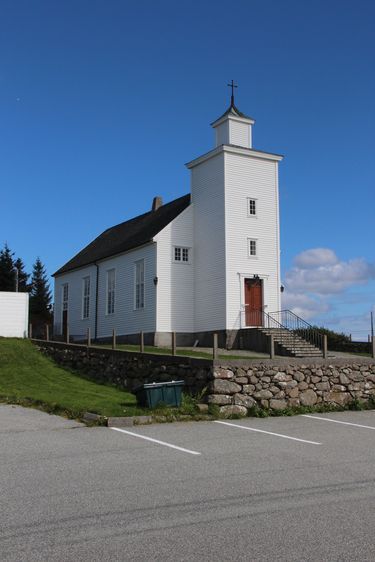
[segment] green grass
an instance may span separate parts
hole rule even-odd
[[[184,356],[196,358],[209,359],[213,360],[213,354],[207,352],[182,348],[178,348],[176,352],[178,356]],[[171,355],[171,349],[167,348],[150,346],[145,346],[144,351],[146,353],[167,355]],[[255,356],[247,355],[228,355],[220,354],[219,359],[229,360],[248,359],[255,359]],[[116,345],[116,349],[126,351],[139,352],[140,349],[139,345],[121,344]],[[111,344],[94,344],[99,347],[111,348]]]
[[[137,408],[135,396],[128,392],[109,386],[92,382],[56,365],[53,361],[43,355],[29,341],[13,339],[0,339],[0,402],[12,403],[35,406],[50,412],[64,414],[69,417],[80,418],[84,412],[89,411],[105,416],[125,416],[143,414],[143,410]]]

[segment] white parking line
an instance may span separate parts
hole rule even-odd
[[[135,433],[125,430],[119,428],[111,427],[110,429],[142,439],[161,445],[183,452],[188,453],[194,455],[201,455],[201,453],[183,448],[163,441],[158,440]]]
[[[369,429],[375,430],[375,427],[364,425],[336,420],[329,418],[322,417],[304,414],[303,417],[330,422],[352,426]]]
[[[246,430],[256,432],[267,434],[287,439],[301,442],[316,445],[321,445],[321,443],[302,439],[289,436],[282,434],[275,433],[263,430],[251,428],[244,426],[236,424],[220,421],[216,421],[215,419],[214,423],[217,423]]]

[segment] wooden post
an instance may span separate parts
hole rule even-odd
[[[112,333],[112,349],[115,350],[116,348],[116,332],[115,328],[113,328]]]
[[[69,333],[69,326],[67,323],[66,328],[66,343],[69,343],[70,338]]]
[[[328,348],[327,339],[327,335],[323,335],[323,358],[327,358],[328,356]]]
[[[274,334],[270,334],[269,339],[269,347],[270,359],[274,359],[275,355]]]
[[[213,360],[217,360],[218,358],[218,335],[219,334],[215,333],[213,335]]]
[[[140,352],[143,353],[144,353],[144,334],[142,330],[140,333]]]
[[[372,358],[375,358],[375,336],[372,336]]]
[[[176,337],[176,332],[172,332],[172,356],[176,356],[177,355],[176,350],[177,352]]]
[[[32,323],[30,323],[29,326],[29,338],[32,339]]]
[[[46,341],[49,341],[49,325],[47,324],[46,323],[45,328]]]
[[[90,347],[91,343],[91,334],[90,327],[88,327],[87,330],[87,347]]]

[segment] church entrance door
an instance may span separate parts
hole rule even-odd
[[[68,312],[67,310],[63,310],[62,315],[62,332],[64,340],[65,341],[66,341],[67,335],[68,317]]]
[[[245,279],[245,316],[246,326],[263,326],[263,315],[262,311],[263,307],[263,283],[261,279],[257,278],[253,278],[249,279]]]

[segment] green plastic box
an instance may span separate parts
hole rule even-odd
[[[172,382],[154,383],[149,383],[141,386],[134,390],[136,395],[138,404],[143,407],[153,408],[162,403],[168,406],[178,407],[181,405],[182,389],[184,385],[184,381],[170,381]]]

